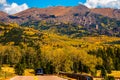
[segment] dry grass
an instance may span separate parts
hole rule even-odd
[[[120,71],[113,71],[111,72],[113,73],[109,74],[108,75],[116,77],[120,77]]]
[[[10,80],[8,79],[12,77],[15,76],[15,73],[13,68],[11,67],[9,67],[5,65],[6,66],[3,66],[1,71],[0,72],[0,80]]]
[[[116,77],[120,77],[120,71],[112,71],[112,73],[111,74],[107,74],[107,75]],[[101,72],[99,69],[97,72],[97,75],[95,76],[100,76]]]
[[[26,69],[25,72],[24,76],[25,75],[26,76],[34,76],[34,70],[32,69]]]
[[[2,68],[2,70],[0,72],[0,80],[8,80],[13,77],[16,76],[15,72],[13,67],[9,67],[8,65],[4,65]],[[34,70],[32,69],[26,69],[24,75],[25,76],[34,76]]]
[[[14,74],[15,72],[13,67],[5,66],[3,68],[2,66],[2,71]]]

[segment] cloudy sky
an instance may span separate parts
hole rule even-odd
[[[115,8],[120,9],[120,0],[0,0],[0,10],[5,12],[9,14],[14,14],[27,9],[31,7],[35,7],[42,8],[50,6],[59,6],[57,5],[66,6],[75,6],[79,4],[83,4],[90,8]]]

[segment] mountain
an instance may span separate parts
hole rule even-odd
[[[120,20],[120,9],[116,9],[106,8],[94,8],[96,9],[91,9],[91,12],[105,16],[112,18],[114,18]]]
[[[61,20],[66,21],[72,21],[70,20],[76,16],[80,15],[84,16],[83,17],[88,15],[89,14],[94,14],[101,15],[105,17],[114,18],[118,20],[120,20],[120,10],[118,9],[104,8],[100,8],[90,9],[83,5],[79,5],[74,7],[69,7],[59,6],[55,7],[41,8],[31,8],[21,12],[17,13],[18,14],[9,15],[3,12],[0,12],[0,21],[5,21],[16,22],[20,24],[21,24],[30,20],[36,20],[34,21],[41,20],[51,18],[56,18],[61,21]],[[6,19],[4,20],[1,19]]]
[[[61,71],[63,72],[88,73],[92,75],[94,74],[95,75],[97,70],[101,70],[102,74],[103,74],[105,70],[107,73],[111,73],[112,70],[120,70],[120,55],[119,57],[120,49],[120,23],[119,19],[113,18],[106,14],[107,15],[100,15],[103,13],[101,12],[98,14],[94,9],[94,12],[90,9],[85,6],[81,5],[74,7],[61,7],[63,6],[45,8],[41,9],[37,8],[32,8],[19,13],[13,15],[9,15],[3,12],[0,12],[0,66],[0,70],[4,65],[8,65],[15,68],[15,73],[19,75],[23,74],[25,69],[32,69],[36,70],[38,68],[43,68],[45,74],[53,74],[57,73]],[[108,37],[111,36],[113,37]]]
[[[8,14],[4,12],[0,11],[0,21],[3,22],[7,22],[9,18],[8,19]]]
[[[77,13],[84,14],[85,14],[85,12],[89,10],[88,8],[82,5],[79,6],[73,7],[67,7],[59,6],[55,7],[41,8],[31,8],[29,9],[16,14],[8,16],[11,21],[12,22],[16,22],[20,24],[24,23],[25,22],[29,21],[33,20],[31,21],[46,20],[52,20],[50,19],[55,20],[53,19],[60,21],[67,21],[68,22],[72,20],[69,20],[73,18],[73,14]]]
[[[53,31],[57,33],[64,34],[74,37],[86,36],[91,35],[93,36],[98,35],[118,36],[120,36],[120,10],[118,9],[102,8],[90,9],[83,5],[77,5],[79,6],[71,7],[57,6],[57,7],[39,8],[31,8],[16,14],[12,15],[8,15],[5,13],[2,12],[0,13],[5,15],[3,16],[1,16],[0,19],[1,22],[5,22],[9,23],[14,22],[19,24],[23,26],[27,26],[32,27],[34,26],[36,29],[41,30]]]

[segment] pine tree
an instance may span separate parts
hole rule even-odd
[[[17,63],[15,67],[15,73],[18,75],[23,75],[24,73],[24,69],[25,71],[24,65],[20,63]]]
[[[26,69],[26,64],[25,59],[26,61],[25,56],[26,55],[23,55],[20,61],[21,62],[18,62],[15,66],[15,73],[18,75],[23,75],[24,73],[25,67]]]
[[[36,68],[41,68],[41,63],[42,65],[41,60],[41,50],[39,44],[36,44],[34,47],[36,51],[36,55],[33,56],[35,56],[34,63],[34,70],[38,69]]]
[[[105,68],[103,66],[101,69],[101,76],[105,78],[107,74]]]
[[[0,53],[0,69],[1,71],[2,63],[2,57]]]

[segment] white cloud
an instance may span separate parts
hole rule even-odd
[[[6,0],[0,0],[0,4],[5,4],[6,2]]]
[[[8,4],[6,0],[0,0],[0,10],[5,12],[9,14],[14,14],[22,11],[28,9],[28,5],[24,3],[25,4],[19,5],[16,3]]]
[[[86,0],[85,4],[84,2],[83,4],[90,8],[99,8],[97,7],[102,8],[115,8],[120,9],[120,0]]]

